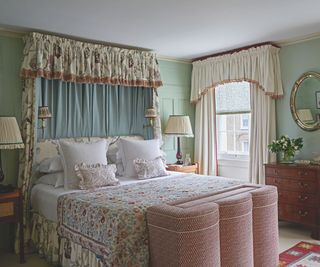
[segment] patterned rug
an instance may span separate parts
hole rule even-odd
[[[313,244],[305,242],[300,242],[291,248],[281,253],[279,257],[280,259],[279,266],[277,267],[285,267],[283,266],[290,267],[320,267],[320,246],[318,245]]]

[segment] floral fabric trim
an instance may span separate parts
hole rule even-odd
[[[35,111],[36,100],[35,102],[36,95],[35,88],[35,79],[26,79],[23,81],[22,102],[22,112],[21,133],[24,144],[24,149],[21,151],[19,161],[19,170],[18,187],[21,188],[22,195],[23,201],[23,222],[25,239],[26,244],[30,237],[30,197],[32,182],[32,170],[36,129],[35,124],[36,120]],[[19,250],[19,225],[17,228],[15,242],[15,251],[18,252]]]
[[[57,79],[70,82],[85,83],[94,83],[157,88],[162,86],[159,67],[155,52],[151,52],[128,49],[106,46],[107,45],[88,43],[34,32],[25,37],[24,57],[21,69],[21,78],[30,78],[43,77],[47,79]]]
[[[85,267],[100,267],[107,266],[100,260],[102,259],[89,250],[65,238],[59,238],[57,231],[57,223],[48,220],[44,217],[36,213],[33,213],[32,217],[31,240],[34,247],[39,255],[44,258],[49,263],[54,266]]]

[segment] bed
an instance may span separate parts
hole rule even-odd
[[[147,221],[148,209],[183,200],[198,199],[230,189],[237,189],[242,184],[238,180],[219,177],[177,173],[171,172],[166,176],[145,180],[139,180],[135,178],[123,176],[119,178],[121,184],[110,187],[103,187],[93,190],[80,190],[57,188],[51,185],[38,184],[33,187],[31,195],[32,217],[32,225],[31,234],[32,240],[39,254],[47,258],[50,262],[67,266],[149,266],[154,254],[150,253],[150,226]],[[52,148],[52,140],[39,145],[38,154],[38,160],[55,152]],[[253,261],[253,241],[249,240],[249,251]],[[181,264],[171,264],[171,266],[189,266]],[[247,229],[252,232],[249,224]],[[151,242],[158,243],[158,239]],[[248,208],[253,208],[251,203]],[[274,224],[270,225],[274,228]]]

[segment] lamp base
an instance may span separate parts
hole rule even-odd
[[[177,150],[176,157],[177,161],[176,164],[179,165],[183,165],[182,155],[180,145],[180,137],[177,137]]]
[[[0,165],[0,181],[1,183],[4,179],[5,178],[4,173]]]
[[[2,162],[1,153],[1,149],[0,151],[0,181],[1,183],[4,179],[5,178],[4,173],[2,167]]]

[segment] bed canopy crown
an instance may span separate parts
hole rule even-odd
[[[118,85],[158,88],[162,85],[159,67],[155,52],[120,48],[85,42],[34,32],[24,38],[25,44],[24,53],[24,57],[21,69],[21,77],[25,79],[30,78],[42,77],[48,79],[57,79],[65,81],[81,83],[109,84]]]

